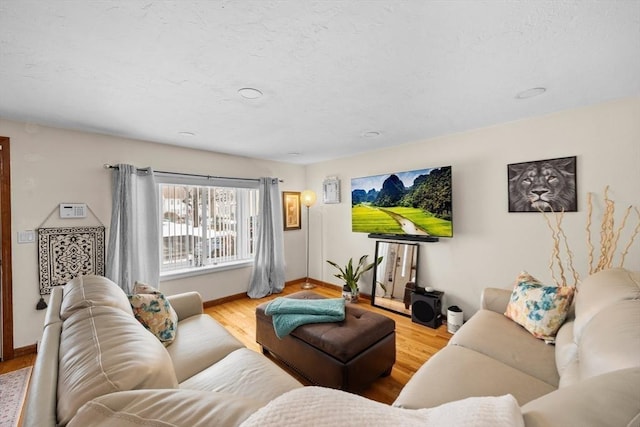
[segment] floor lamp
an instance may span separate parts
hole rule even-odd
[[[301,201],[304,206],[306,206],[307,214],[307,222],[306,226],[307,230],[306,249],[306,277],[305,282],[302,286],[303,289],[310,289],[316,286],[309,281],[309,241],[310,243],[309,234],[310,228],[309,213],[309,209],[316,201],[316,195],[314,191],[310,190],[306,190],[301,193]]]

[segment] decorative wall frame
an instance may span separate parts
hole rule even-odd
[[[285,231],[299,229],[301,229],[301,192],[289,192],[285,191],[282,196],[283,210],[283,223]]]
[[[326,204],[335,204],[340,203],[340,180],[335,177],[329,177],[323,181],[323,202]]]
[[[93,274],[103,276],[105,272],[105,226],[90,226],[83,227],[38,228],[38,259],[40,286],[40,295],[50,294],[53,286],[63,285],[76,276]]]
[[[508,183],[509,212],[529,212],[552,211],[577,212],[577,204],[576,161],[576,156],[519,163],[507,165]]]

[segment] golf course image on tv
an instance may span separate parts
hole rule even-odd
[[[452,183],[451,166],[441,167],[356,178],[351,179],[352,215],[352,232],[443,237],[453,237],[452,216]]]

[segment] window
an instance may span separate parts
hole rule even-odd
[[[258,182],[251,180],[237,180],[197,177],[156,173],[156,179],[159,184],[160,207],[161,257],[160,270],[161,276],[180,274],[190,274],[209,269],[227,267],[246,263],[254,258],[254,233],[258,212]]]

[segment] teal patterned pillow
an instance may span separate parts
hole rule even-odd
[[[517,280],[512,293],[505,315],[528,330],[534,336],[549,342],[554,342],[556,333],[565,320],[573,299],[575,288],[567,286],[545,286],[532,277],[524,277],[522,273],[519,279],[530,279],[528,280]]]
[[[174,341],[177,331],[178,319],[177,314],[163,294],[154,288],[148,285],[136,282],[133,290],[134,294],[128,296],[135,318],[147,329],[152,332],[166,347]]]

